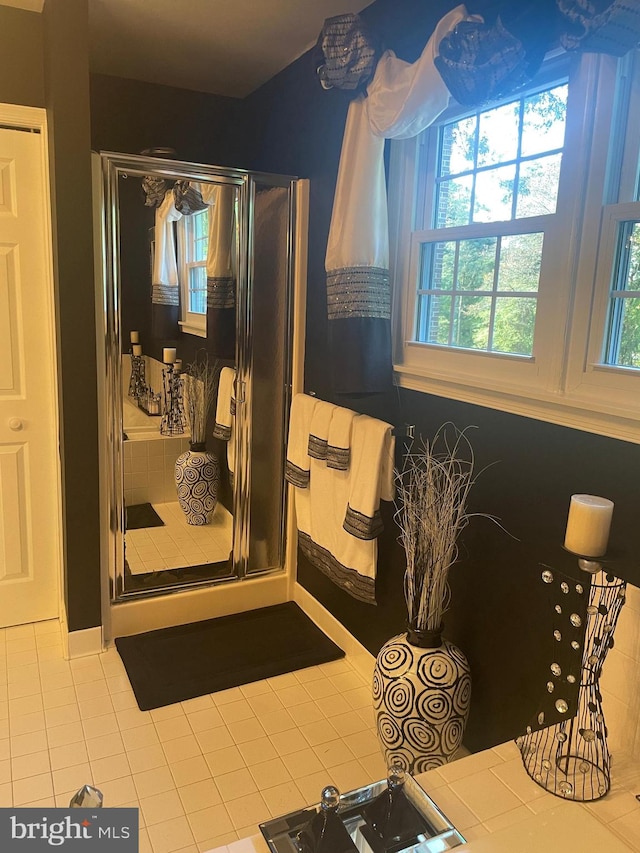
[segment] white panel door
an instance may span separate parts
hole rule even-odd
[[[48,220],[42,133],[0,128],[0,627],[53,618],[59,616],[60,537],[60,499],[52,292],[49,258]]]

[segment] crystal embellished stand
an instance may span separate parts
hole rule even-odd
[[[147,391],[145,368],[145,361],[143,356],[132,355],[131,356],[131,374],[128,395],[134,399],[138,400],[144,397]]]
[[[161,435],[179,435],[185,433],[185,420],[183,404],[182,381],[178,372],[174,370],[174,364],[167,364],[163,369],[163,391],[164,405],[160,431]]]
[[[550,665],[551,676],[546,686],[558,715],[567,714],[570,710],[569,703],[562,696],[562,684],[575,684],[576,676],[572,670],[581,671],[576,714],[548,727],[533,731],[529,726],[526,735],[517,739],[525,770],[535,782],[549,792],[564,799],[586,802],[602,798],[610,790],[610,755],[607,744],[607,729],[602,707],[602,697],[599,684],[603,665],[608,652],[613,645],[613,637],[620,611],[625,601],[626,583],[604,569],[601,562],[581,557],[577,563],[589,580],[584,645],[580,661],[572,665],[571,654],[581,649],[575,631],[582,626],[582,618],[577,612],[563,613],[560,602],[555,607],[554,639],[559,643],[564,633],[572,637],[565,672],[557,661]],[[550,585],[554,583],[553,572],[545,568],[541,580]],[[560,585],[560,600],[571,591],[566,579]],[[583,595],[583,584],[573,582],[577,595]],[[544,712],[540,712],[537,722],[544,723]]]

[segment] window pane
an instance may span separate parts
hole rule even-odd
[[[442,130],[440,165],[439,175],[455,174],[474,169],[475,136],[477,122],[476,115],[445,125]]]
[[[531,233],[527,234],[505,236],[501,240],[500,263],[497,287],[498,291],[530,292],[538,292],[543,241],[543,233]]]
[[[473,222],[487,222],[508,220],[512,219],[512,211],[513,191],[515,175],[515,166],[506,166],[478,173],[476,180],[475,201],[474,205]]]
[[[208,210],[203,211],[192,215],[193,225],[193,253],[192,260],[198,262],[205,261],[207,256],[208,238]]]
[[[206,299],[207,293],[206,270],[202,265],[198,267],[191,267],[189,271],[189,306],[188,310],[193,313],[206,313]]]
[[[423,295],[418,298],[418,324],[416,339],[421,342],[448,345],[449,339],[451,296],[433,296]]]
[[[619,291],[640,291],[640,222],[626,222],[621,224],[619,231],[619,259],[614,290]]]
[[[491,290],[493,286],[497,240],[494,236],[486,238],[474,239],[460,241],[457,282],[457,290]]]
[[[492,351],[515,354],[531,355],[533,350],[533,339],[536,310],[536,298],[497,297],[496,302],[492,346]]]
[[[456,245],[456,241],[447,241],[422,245],[422,258],[421,289],[425,290],[432,289],[452,290],[454,285],[454,272]]]
[[[614,294],[623,292],[627,293],[640,292],[640,223],[632,221],[620,223],[618,237],[618,249],[610,303],[607,339],[605,343],[605,352],[604,363],[625,367],[640,367],[640,296],[619,297]]]
[[[515,160],[517,156],[519,116],[519,100],[484,112],[480,114],[480,120],[478,150],[478,165],[483,166],[496,164],[511,160]]]
[[[618,338],[614,361],[608,362],[618,366],[640,368],[640,298],[629,297],[617,299],[617,325]]]
[[[563,147],[564,143],[568,86],[564,84],[528,97],[524,101],[523,134],[521,156],[527,156]]]
[[[440,183],[438,190],[437,213],[435,227],[445,227],[468,224],[470,220],[471,198],[473,182],[473,176],[452,179],[448,179]]]
[[[451,345],[472,349],[486,350],[488,346],[489,328],[492,297],[477,296],[459,296],[455,298]]]
[[[516,218],[556,213],[556,207],[562,155],[557,154],[521,163],[518,187],[518,194],[516,210]]]

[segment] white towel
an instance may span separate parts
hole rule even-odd
[[[175,241],[173,223],[182,218],[182,214],[175,208],[173,192],[169,190],[165,195],[163,202],[156,210],[155,227],[155,243],[153,269],[153,303],[178,305],[178,278]]]
[[[227,462],[231,481],[235,470],[235,437],[234,433],[235,417],[235,410],[234,387],[236,375],[235,369],[230,367],[223,367],[220,374],[216,407],[215,424],[212,436],[227,442]]]
[[[342,589],[361,601],[375,604],[375,581],[377,562],[377,542],[375,538],[381,529],[379,510],[379,501],[383,493],[386,498],[392,497],[392,490],[389,486],[389,470],[393,469],[393,441],[390,425],[365,416],[355,415],[352,424],[351,451],[352,456],[349,472],[327,467],[325,461],[312,458],[310,462],[310,488],[302,492],[296,489],[296,509],[301,549],[309,561]],[[371,513],[361,526],[366,532],[367,538],[353,535],[345,529],[344,524],[348,506],[352,500],[357,509]]]
[[[394,460],[395,440],[392,435],[391,425],[367,416],[359,416],[354,423],[352,440],[354,448],[353,470],[350,485],[350,492],[343,525],[344,529],[353,536],[362,539],[371,539],[377,537],[383,528],[379,509],[380,499],[392,500],[394,496]]]
[[[309,430],[308,443],[308,455],[315,459],[326,461],[327,455],[329,428],[333,413],[336,408],[334,405],[324,401],[318,400],[314,409]]]
[[[299,489],[306,489],[309,484],[309,457],[308,452],[309,434],[313,413],[317,402],[316,398],[301,393],[294,396],[291,404],[285,476],[287,481]]]
[[[333,413],[329,429],[326,461],[329,468],[345,471],[349,469],[352,426],[356,413],[351,410],[340,407],[336,407]]]

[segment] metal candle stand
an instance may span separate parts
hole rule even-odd
[[[147,392],[146,379],[145,357],[131,354],[131,374],[128,395],[137,400],[142,399]]]
[[[603,665],[608,652],[614,643],[613,635],[626,593],[626,583],[604,569],[601,562],[588,558],[578,558],[578,565],[589,579],[588,603],[586,609],[586,628],[580,668],[580,679],[576,714],[551,726],[533,732],[529,726],[526,736],[517,739],[525,770],[535,782],[549,792],[564,799],[586,802],[602,798],[610,790],[610,755],[607,743],[607,729],[602,707],[602,697],[599,684]],[[547,683],[548,692],[556,695],[556,685],[562,684],[560,664],[554,663],[550,667],[553,679]],[[555,709],[561,714],[570,710],[564,698],[556,698]],[[581,624],[581,617],[573,612],[569,617],[570,625],[578,628]],[[551,585],[555,579],[550,569],[542,572],[542,580]],[[568,683],[575,682],[575,676],[568,674],[565,679]],[[554,631],[555,640],[559,639],[560,631],[557,626]],[[574,638],[570,644],[576,651],[579,646]],[[575,590],[582,593],[582,585],[578,583]],[[556,604],[556,613],[562,613],[562,608]],[[543,722],[543,713],[538,716],[538,723]],[[562,592],[567,584],[563,581]]]
[[[185,419],[183,405],[182,381],[179,374],[174,369],[174,365],[170,363],[163,368],[163,386],[164,406],[160,429],[160,433],[164,435],[179,435],[185,433]]]

